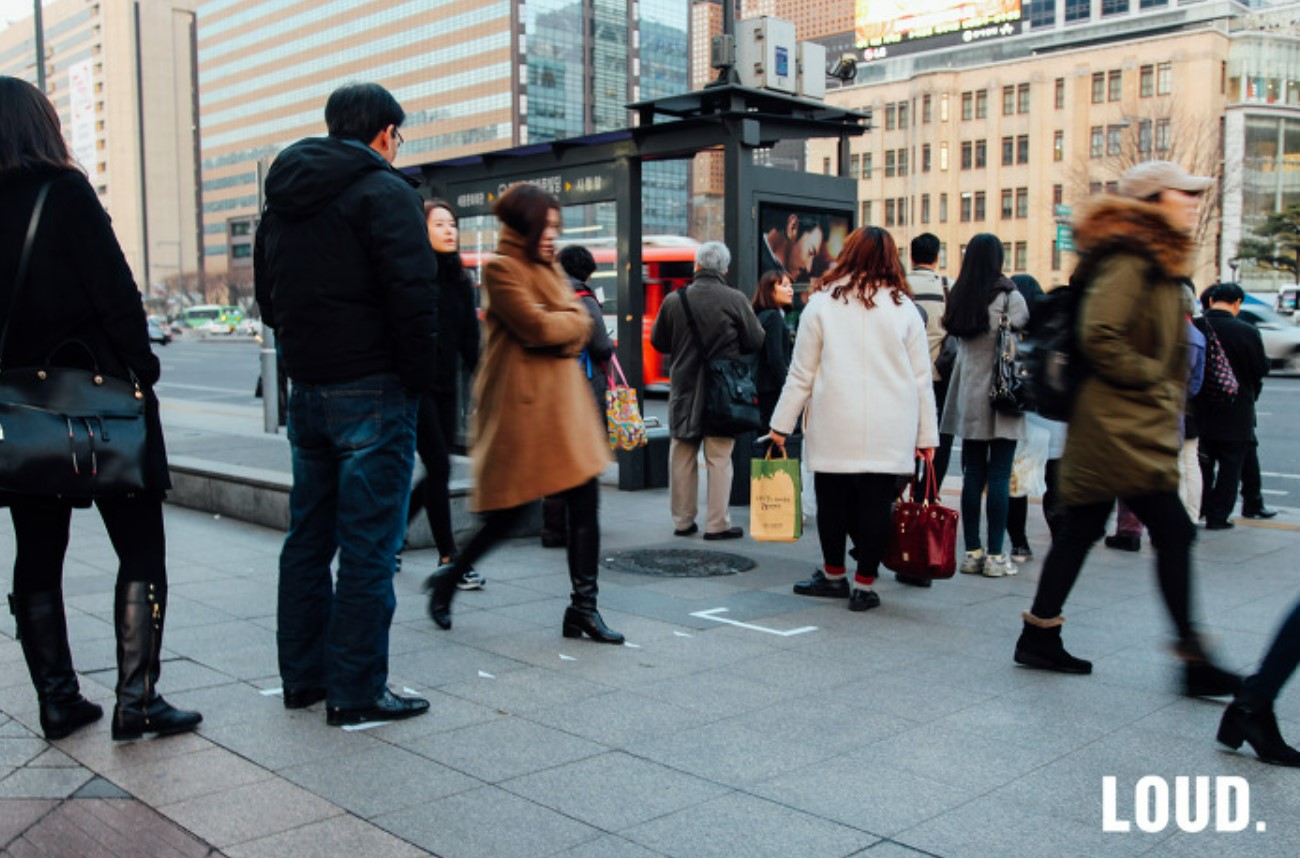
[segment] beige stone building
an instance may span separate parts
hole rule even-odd
[[[57,0],[43,8],[45,89],[58,111],[66,138],[111,216],[115,232],[138,283],[146,295],[161,303],[165,284],[183,274],[193,277],[200,269],[197,173],[197,123],[193,81],[195,0],[152,0],[143,4],[124,0]],[[36,82],[34,21],[29,17],[0,31],[0,73]]]

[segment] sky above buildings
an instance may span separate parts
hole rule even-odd
[[[34,7],[33,0],[0,0],[0,30],[6,29],[11,22],[18,22],[31,17]],[[49,5],[47,0],[43,5]]]

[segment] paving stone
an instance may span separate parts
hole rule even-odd
[[[280,775],[319,796],[364,818],[413,806],[419,806],[449,795],[481,787],[483,782],[400,748],[384,746],[357,754],[332,756],[326,759],[280,770]]]
[[[266,780],[273,777],[272,773],[223,748],[212,747],[185,755],[185,766],[177,765],[173,759],[163,758],[155,761],[118,769],[110,776],[114,782],[129,793],[155,807]]]
[[[8,853],[18,858],[29,856],[105,856],[168,858],[207,858],[216,854],[209,846],[139,802],[128,800],[83,799],[63,802],[22,833],[21,838],[8,844]]]
[[[132,798],[129,794],[123,790],[102,777],[96,776],[88,781],[73,794],[72,798],[94,798],[117,799]]]
[[[424,736],[407,743],[410,750],[449,767],[489,783],[494,783],[600,754],[607,750],[604,746],[575,737],[519,717],[503,717],[495,720],[453,731]]]
[[[220,848],[277,834],[342,814],[338,807],[278,778],[273,778],[255,783],[162,806],[158,810],[180,825]]]
[[[0,800],[0,844],[7,844],[18,836],[59,805],[59,800],[25,799],[8,798]]]
[[[223,851],[231,858],[338,858],[342,856],[358,856],[362,858],[413,858],[430,853],[353,816],[344,815],[331,818],[268,837],[232,846]]]
[[[82,767],[42,768],[29,767],[16,770],[0,781],[0,798],[68,798],[92,778],[92,773]]]

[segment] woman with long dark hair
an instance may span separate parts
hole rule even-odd
[[[997,331],[1003,314],[1015,330],[1022,330],[1029,319],[1028,306],[1010,279],[1003,274],[1004,250],[999,237],[984,232],[973,237],[966,248],[959,274],[950,292],[943,319],[945,330],[958,341],[958,355],[952,372],[941,422],[941,432],[961,438],[963,479],[961,511],[966,553],[961,566],[962,573],[999,577],[1016,573],[1015,565],[1003,550],[1006,535],[1011,469],[1017,442],[1025,437],[1025,417],[995,411],[990,398],[996,354]],[[987,488],[987,553],[981,541],[980,530],[982,500]]]
[[[493,210],[502,225],[497,255],[484,269],[486,346],[475,388],[472,507],[484,515],[485,522],[462,552],[428,578],[430,616],[441,629],[451,628],[450,604],[463,571],[510,533],[532,502],[543,496],[559,496],[568,506],[567,552],[572,594],[561,628],[565,638],[585,635],[598,642],[622,644],[624,636],[606,626],[596,607],[599,556],[598,479],[611,457],[589,386],[576,358],[588,343],[593,321],[554,262],[562,217],[557,199],[534,185],[517,184],[499,198]]]
[[[783,272],[770,271],[760,277],[751,304],[765,333],[763,349],[753,356],[761,422],[764,427],[770,426],[771,417],[785,381],[792,358],[793,338],[786,324],[785,313],[793,307],[794,289],[789,276]]]
[[[152,389],[160,377],[160,363],[151,351],[142,301],[109,220],[90,183],[70,158],[53,105],[33,86],[16,78],[0,75],[0,112],[5,126],[0,138],[0,325],[0,363],[7,368],[53,363],[93,370],[124,380],[136,379],[144,397],[147,432],[144,493],[94,500],[119,561],[113,616],[117,642],[118,677],[111,733],[115,741],[189,731],[200,723],[202,715],[173,708],[156,692],[167,598],[167,577],[162,499],[170,483],[157,399]],[[61,738],[103,716],[101,707],[82,696],[69,649],[62,586],[63,567],[74,503],[58,497],[11,494],[3,498],[10,507],[16,542],[12,605],[24,655],[38,697],[40,723],[47,739]],[[45,194],[23,283],[15,281],[37,200]],[[93,355],[69,346],[79,340]]]
[[[413,492],[409,517],[413,519],[423,506],[442,564],[450,562],[458,553],[451,522],[449,487],[451,471],[451,450],[460,421],[459,383],[462,373],[472,373],[478,362],[480,341],[479,324],[475,308],[473,282],[459,255],[459,233],[456,215],[450,204],[440,199],[424,203],[427,230],[438,262],[438,309],[439,329],[437,362],[432,393],[421,396],[418,414],[416,448],[427,474]],[[458,585],[459,589],[480,589],[485,581],[472,567],[466,567]]]
[[[780,447],[804,413],[805,459],[814,476],[823,564],[810,579],[794,584],[795,594],[849,599],[849,610],[864,611],[881,604],[873,586],[889,540],[891,510],[900,476],[913,473],[916,456],[930,461],[938,441],[928,342],[924,323],[913,302],[892,236],[880,227],[859,229],[848,236],[824,289],[815,293],[804,308],[789,375],[772,417],[771,439]],[[849,536],[857,548],[858,569],[850,580],[844,557]]]

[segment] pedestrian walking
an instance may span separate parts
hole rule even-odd
[[[202,721],[201,713],[174,708],[157,692],[168,595],[163,499],[171,484],[155,386],[162,370],[149,345],[146,317],[140,295],[108,217],[91,184],[70,156],[55,108],[39,90],[19,78],[0,76],[0,115],[5,119],[0,141],[0,331],[0,359],[5,367],[69,366],[136,383],[145,408],[146,438],[143,492],[94,500],[119,562],[113,606],[117,669],[111,736],[117,741],[193,730]],[[63,594],[63,572],[73,508],[91,505],[54,496],[10,494],[0,498],[10,509],[16,543],[11,606],[27,667],[38,697],[40,726],[47,740],[62,738],[102,717],[102,708],[82,695],[70,652]],[[26,275],[17,273],[26,255]]]
[[[1223,714],[1217,735],[1218,741],[1232,748],[1239,748],[1243,742],[1249,743],[1261,761],[1277,765],[1300,767],[1300,751],[1288,745],[1281,734],[1274,711],[1274,704],[1282,689],[1300,664],[1300,601],[1297,601],[1282,624],[1256,672],[1243,680],[1241,687]]]
[[[591,390],[576,359],[591,339],[592,318],[554,263],[561,226],[560,202],[537,186],[520,183],[498,198],[493,210],[502,225],[497,254],[484,269],[486,347],[474,391],[475,409],[471,454],[473,466],[472,508],[484,515],[484,522],[458,557],[428,578],[430,616],[440,628],[451,629],[451,604],[461,572],[506,538],[534,501],[544,496],[560,496],[567,507],[567,555],[572,591],[561,629],[565,638],[588,637],[597,642],[622,644],[623,635],[607,627],[597,609],[599,550],[599,477],[610,460],[609,446],[593,403]]]
[[[824,564],[809,579],[793,585],[796,595],[849,599],[849,610],[864,611],[881,604],[873,588],[890,536],[892,503],[921,456],[929,467],[938,438],[933,397],[930,353],[924,324],[912,301],[893,238],[883,229],[872,227],[856,230],[846,240],[824,289],[811,296],[803,313],[790,372],[772,418],[771,441],[780,447],[804,414],[805,458],[814,475],[817,497],[817,523]],[[851,580],[848,576],[845,555],[849,536],[856,546],[858,566]]]
[[[1214,183],[1210,178],[1192,176],[1172,162],[1152,161],[1132,167],[1121,177],[1118,196],[1101,196],[1080,212],[1074,231],[1081,259],[1074,278],[1084,286],[1078,323],[1079,346],[1090,370],[1077,393],[1060,471],[1060,494],[1067,513],[1047,555],[1031,610],[1023,614],[1023,629],[1015,649],[1015,660],[1022,665],[1076,674],[1091,673],[1092,663],[1067,653],[1061,640],[1062,610],[1090,550],[1102,536],[1115,498],[1123,498],[1146,526],[1155,549],[1158,584],[1176,633],[1175,653],[1183,663],[1182,690],[1188,697],[1233,694],[1241,679],[1213,664],[1191,618],[1191,546],[1196,532],[1178,495],[1178,420],[1186,396],[1188,351],[1185,345],[1182,278],[1190,271],[1194,249],[1192,231],[1199,215],[1200,195]]]
[[[996,358],[997,332],[1004,314],[1014,330],[1023,330],[1029,319],[1028,306],[1010,279],[1003,275],[1003,244],[997,236],[982,232],[969,241],[959,274],[951,290],[944,318],[944,328],[958,340],[958,349],[939,430],[962,439],[962,481],[961,514],[966,551],[960,569],[962,573],[997,577],[1016,574],[1017,568],[1004,549],[1008,513],[1011,470],[1017,442],[1025,437],[1025,417],[994,410],[990,397]],[[987,505],[987,551],[980,537],[981,507]]]

